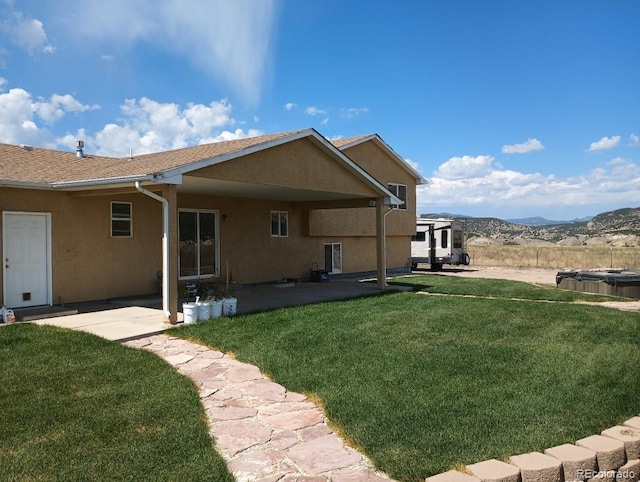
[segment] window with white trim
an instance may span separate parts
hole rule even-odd
[[[270,211],[271,221],[271,237],[288,237],[288,211]]]
[[[112,201],[110,211],[111,209],[110,223],[111,237],[118,238],[129,238],[133,236],[132,213],[132,203],[128,202],[120,202]]]
[[[407,185],[394,183],[388,183],[388,190],[397,197],[403,201],[403,204],[397,204],[393,205],[393,209],[407,210]]]

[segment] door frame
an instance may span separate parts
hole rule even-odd
[[[45,221],[46,265],[46,282],[47,298],[46,302],[49,306],[53,305],[52,274],[52,241],[51,216],[51,212],[36,212],[14,211],[2,211],[2,274],[3,302],[7,304],[7,270],[5,261],[5,257],[7,248],[6,229],[7,224],[6,220],[8,216],[14,215],[27,216],[44,216]],[[40,305],[31,305],[34,306],[42,306]]]
[[[343,243],[341,242],[324,242],[324,251],[325,255],[324,264],[326,270],[327,264],[326,251],[327,247],[331,246],[331,271],[327,271],[331,274],[339,274],[343,272],[343,264],[344,260]],[[334,250],[335,246],[339,246],[340,254],[340,265],[338,268],[333,265],[333,260]]]

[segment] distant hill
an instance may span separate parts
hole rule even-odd
[[[441,213],[424,214],[420,217],[448,217],[464,220],[468,245],[514,244],[531,245],[537,244],[544,245],[554,244],[567,246],[588,245],[640,246],[640,208],[625,208],[598,214],[590,219],[577,220],[562,222],[550,221],[544,218],[538,217],[507,221],[496,218],[477,218],[473,217],[448,215]]]
[[[541,217],[533,217],[518,219],[509,219],[505,221],[514,224],[520,224],[526,226],[545,226],[565,224],[588,221],[593,217],[589,216],[587,217],[578,219],[574,219],[570,221],[563,221],[551,220]]]

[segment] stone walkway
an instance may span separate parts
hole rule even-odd
[[[210,432],[219,451],[225,459],[230,470],[239,482],[383,482],[391,480],[383,474],[375,471],[371,462],[362,455],[345,445],[339,437],[329,429],[322,411],[303,395],[291,392],[263,376],[257,367],[237,361],[222,353],[182,339],[165,335],[157,335],[125,342],[130,347],[147,349],[159,355],[183,374],[190,377],[199,388],[201,399],[210,423]]]

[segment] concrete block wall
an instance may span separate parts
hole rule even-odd
[[[544,450],[544,453],[534,452],[512,456],[505,462],[494,459],[466,466],[464,471],[452,470],[427,478],[425,482],[574,482],[590,481],[640,482],[640,415],[627,420],[621,425],[604,430],[599,434],[580,439],[573,444],[565,444]]]

